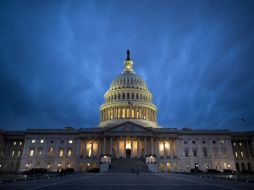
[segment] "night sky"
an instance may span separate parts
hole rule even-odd
[[[1,0],[0,5],[0,128],[7,130],[24,130],[28,128],[63,128],[68,125],[76,128],[95,127],[99,121],[99,107],[103,102],[103,96],[113,79],[122,71],[127,49],[130,49],[135,72],[142,77],[153,95],[153,101],[158,109],[158,122],[160,126],[165,127],[177,128],[190,127],[196,129],[229,129],[235,131],[254,130],[254,1],[240,0],[235,1],[231,0],[225,1],[220,0],[202,1],[187,0],[181,1],[140,0],[132,1],[119,0],[111,1],[104,0],[90,1],[61,1],[57,0],[7,1]]]

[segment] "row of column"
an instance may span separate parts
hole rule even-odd
[[[113,155],[113,137],[110,137],[110,141],[109,150],[107,150],[107,139],[105,136],[102,143],[101,139],[84,141],[84,143],[81,143],[81,155],[90,156],[94,156],[94,144],[95,140],[97,142],[96,147],[97,145],[97,156],[101,156],[101,154],[105,155],[110,154],[108,155]],[[176,156],[176,143],[177,141],[173,139],[162,139],[156,138],[156,145],[154,148],[154,138],[150,138],[150,150],[152,151],[149,151],[152,155],[163,156],[164,158],[168,157],[166,150],[166,146],[169,146],[169,154],[170,158],[173,158],[173,156]],[[143,138],[142,138],[144,142],[144,147],[140,147],[141,143],[140,144],[141,139],[137,137],[137,155],[136,155],[139,159],[139,157],[147,155],[147,138],[145,137]],[[118,158],[120,157],[120,137],[117,137],[116,148],[115,156]],[[123,157],[126,158],[126,143],[127,139],[125,136],[124,138],[123,153]],[[131,157],[133,157],[134,146],[133,145],[133,139],[131,136],[130,140],[131,148]],[[87,155],[87,145],[88,141],[90,144],[90,155]],[[141,148],[143,148],[144,152],[143,151],[144,155],[141,155]],[[163,145],[163,147],[161,150],[161,145]],[[103,152],[102,149],[102,145],[103,147]]]
[[[100,116],[101,119],[99,120],[103,121],[115,119],[143,119],[156,122],[156,112],[153,110],[148,108],[140,107],[130,107],[126,106],[128,107],[119,107],[107,108],[101,111]]]

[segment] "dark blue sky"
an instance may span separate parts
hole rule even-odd
[[[62,128],[67,125],[77,127],[95,127],[99,121],[99,107],[103,100],[103,96],[112,81],[123,69],[123,62],[126,56],[126,49],[130,48],[135,70],[144,80],[154,97],[153,102],[158,106],[158,123],[164,127],[190,127],[198,129],[211,129],[254,130],[254,1],[227,0],[195,1],[146,0],[130,1],[121,0],[109,1],[105,0],[91,1],[57,1],[50,0],[26,1],[19,0],[15,1],[0,1],[0,128],[11,130],[31,128]],[[246,123],[240,120],[245,117]]]

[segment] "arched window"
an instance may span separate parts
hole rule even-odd
[[[246,165],[242,162],[241,164],[242,168],[242,172],[245,172],[246,171],[245,166]]]
[[[125,93],[122,94],[122,99],[125,99]]]
[[[247,164],[247,168],[249,172],[252,172],[251,163],[248,162]]]
[[[207,157],[207,148],[205,146],[203,149],[203,156],[206,157]]]
[[[236,164],[236,169],[239,173],[240,171],[239,164],[237,162]]]

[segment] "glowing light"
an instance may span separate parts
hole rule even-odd
[[[131,143],[128,141],[126,144],[126,149],[131,149]]]
[[[29,154],[31,158],[34,154],[34,150],[30,150],[30,154]]]
[[[63,149],[60,149],[59,153],[59,157],[62,157],[63,155]]]

